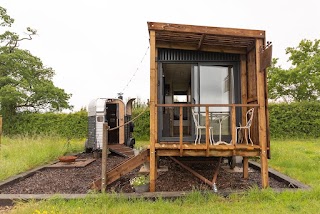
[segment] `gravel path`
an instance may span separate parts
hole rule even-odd
[[[91,183],[101,176],[101,158],[82,168],[65,168],[59,169],[49,168],[39,171],[33,175],[12,185],[0,189],[0,194],[48,194],[65,193],[69,194],[82,193],[87,193],[90,189]],[[159,165],[168,167],[168,171],[159,173],[156,185],[156,191],[188,191],[196,189],[201,190],[209,190],[210,187],[168,158],[160,158]],[[261,186],[261,181],[260,172],[255,170],[249,173],[249,179],[242,179],[242,173],[236,172],[229,172],[221,168],[217,180],[217,186],[219,190],[225,190],[232,191],[248,189],[254,185]],[[134,192],[128,181],[138,173],[138,168],[114,182],[107,187],[107,191],[112,192]],[[185,164],[193,169],[211,181],[219,159],[212,162],[198,163],[191,162]],[[114,155],[109,155],[108,159],[108,170],[126,160],[126,158]],[[286,188],[285,184],[277,181],[272,178],[269,178],[270,187],[275,188]],[[92,154],[81,154],[78,158],[92,158]]]

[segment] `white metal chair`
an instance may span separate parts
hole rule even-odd
[[[206,126],[201,126],[199,121],[200,121],[199,113],[195,113],[193,109],[192,110],[192,114],[195,126],[196,134],[195,144],[197,144],[197,141],[200,145],[201,135],[201,131],[202,129],[206,130]],[[212,131],[213,127],[209,127],[209,139],[211,146],[214,142],[214,140],[212,136],[213,135]]]
[[[248,145],[248,137],[252,146],[253,146],[253,142],[251,138],[250,131],[250,127],[251,127],[254,114],[254,108],[252,108],[248,110],[246,114],[246,124],[245,126],[241,126],[241,123],[240,126],[236,127],[236,143],[238,143],[238,130],[240,135],[241,133],[242,135],[241,131],[243,128],[244,132],[244,137]],[[243,135],[240,139],[242,143],[242,141]],[[248,135],[246,132],[248,129]]]

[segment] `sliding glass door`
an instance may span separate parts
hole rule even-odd
[[[193,84],[192,82],[193,99],[194,103],[199,104],[229,104],[234,103],[234,98],[233,91],[234,86],[233,81],[233,65],[198,65],[193,67],[192,75]],[[210,126],[214,128],[214,133],[217,135],[230,135],[230,107],[210,107],[209,110]],[[200,124],[205,126],[205,107],[195,108],[195,111],[200,113]]]

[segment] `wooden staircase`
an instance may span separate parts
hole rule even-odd
[[[106,185],[108,185],[120,178],[121,176],[125,175],[141,165],[145,162],[146,162],[149,156],[149,150],[145,149],[140,152],[137,156],[134,156],[130,158],[124,162],[110,170],[106,173]],[[102,181],[101,178],[95,181],[94,181],[92,185],[91,184],[91,189],[97,190],[97,191],[101,190],[101,185]]]

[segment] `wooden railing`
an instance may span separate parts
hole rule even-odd
[[[245,107],[249,108],[250,107],[259,107],[259,105],[257,104],[155,104],[156,108],[163,107],[174,107],[179,108],[179,140],[180,156],[182,156],[183,150],[183,108],[204,107],[205,109],[205,123],[206,131],[205,133],[206,139],[205,143],[206,147],[206,152],[208,155],[209,151],[209,144],[210,146],[209,137],[210,139],[209,132],[210,120],[209,116],[211,113],[209,112],[209,108],[212,107],[230,107],[231,109],[231,129],[232,143],[231,145],[235,146],[236,142],[236,108],[239,107],[243,108]]]

